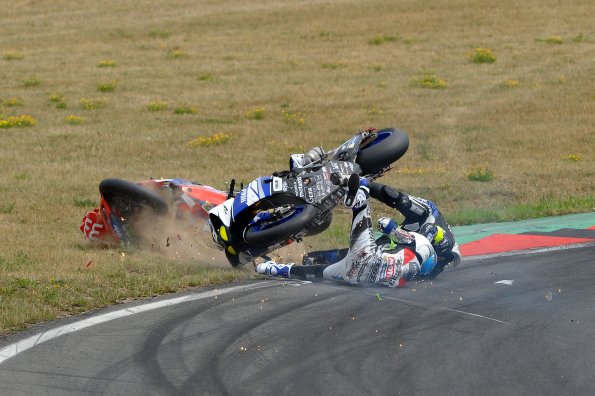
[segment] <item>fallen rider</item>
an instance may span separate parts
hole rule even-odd
[[[390,287],[402,287],[410,280],[436,277],[448,263],[456,264],[461,258],[452,233],[444,220],[442,227],[438,225],[435,217],[430,215],[439,213],[433,204],[427,205],[431,201],[419,200],[414,201],[404,194],[377,183],[372,183],[354,174],[337,182],[346,187],[345,205],[351,208],[353,213],[349,247],[344,256],[333,264],[320,255],[307,257],[316,264],[308,265],[283,264],[270,261],[257,265],[256,271],[261,274],[287,278],[318,281],[329,280],[355,285],[370,286],[375,284]],[[375,239],[369,200],[372,189],[373,197],[398,210],[406,216],[402,227],[397,227],[393,219],[381,218],[378,223],[382,236]],[[411,210],[413,204],[420,206]],[[441,253],[439,258],[436,253],[437,249]],[[440,215],[440,224],[444,218]],[[417,232],[411,230],[415,228]]]

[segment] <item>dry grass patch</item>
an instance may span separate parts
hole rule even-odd
[[[154,29],[156,30],[151,30],[148,35],[152,38],[159,38],[164,39],[169,38],[172,34],[172,32],[168,30],[160,30]]]
[[[76,13],[49,2],[3,7],[0,26],[2,99],[23,98],[23,107],[0,106],[0,120],[29,114],[37,121],[32,129],[12,127],[0,130],[0,291],[0,333],[63,314],[80,312],[127,299],[252,276],[250,271],[231,271],[220,253],[197,249],[184,260],[152,252],[95,249],[83,242],[77,223],[98,194],[97,186],[106,176],[137,180],[153,177],[182,177],[223,189],[232,176],[245,184],[257,177],[287,168],[288,155],[320,145],[327,149],[335,147],[361,128],[395,126],[410,133],[410,150],[382,180],[402,190],[434,200],[452,222],[478,222],[594,210],[595,157],[584,148],[595,147],[595,81],[592,13],[585,0],[546,4],[539,0],[487,2],[472,0],[427,3],[398,0],[376,0],[372,3],[300,1],[194,2],[171,0],[165,14],[159,1],[118,2],[118,9],[98,13],[93,2],[78,2]],[[349,212],[339,210],[331,229],[295,248],[327,248],[346,245]],[[477,45],[496,50],[497,62],[480,65],[470,62],[465,56]],[[109,92],[109,98],[94,104],[98,82],[118,80],[127,87]],[[470,181],[466,173],[481,163],[496,176],[489,182]],[[91,101],[83,124],[69,128],[65,116],[88,107],[79,97]],[[199,115],[173,115],[176,106],[187,103],[200,110]],[[258,107],[266,109],[263,119],[244,118],[245,113]],[[559,33],[564,43],[557,45],[535,40]],[[187,51],[191,58],[168,58],[171,49]],[[42,84],[25,88],[23,79],[36,75]],[[214,133],[232,135],[228,142],[216,145]],[[375,206],[375,214],[395,215],[395,211]],[[168,98],[169,105],[149,106],[159,98]],[[20,49],[20,56],[4,56],[9,49]],[[435,70],[434,78],[424,79],[425,70]],[[61,98],[48,101],[49,93],[60,93]],[[200,135],[206,143],[188,144]],[[56,109],[68,102],[71,112]],[[27,179],[14,178],[26,171]]]
[[[109,104],[109,100],[106,98],[80,98],[79,103],[82,109],[87,110],[92,110],[106,108]]]
[[[188,53],[180,49],[176,48],[175,49],[171,49],[168,53],[168,57],[172,59],[184,59],[189,57]]]
[[[148,111],[155,112],[167,110],[169,107],[169,105],[167,101],[155,101],[150,103],[146,106],[146,107]]]
[[[18,51],[6,51],[2,53],[2,58],[5,60],[11,61],[18,60],[23,60],[25,57],[23,53]]]
[[[11,98],[4,99],[0,99],[0,106],[9,107],[20,107],[24,106],[24,102],[22,98],[15,97],[11,97]]]

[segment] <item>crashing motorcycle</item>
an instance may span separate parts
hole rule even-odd
[[[355,173],[370,180],[380,177],[391,168],[392,164],[404,155],[408,148],[409,142],[408,137],[403,131],[393,128],[361,131],[340,146],[325,153],[321,150],[309,161],[302,161],[302,164],[293,166],[290,160],[290,170],[276,173],[270,176],[259,177],[236,194],[233,190],[233,179],[228,199],[209,211],[209,223],[214,241],[222,249],[231,265],[235,267],[244,265],[277,249],[304,238],[321,233],[331,225],[333,210],[343,198],[346,190],[337,183],[337,178]]]
[[[100,184],[100,206],[84,216],[80,228],[87,239],[110,246],[136,246],[142,237],[135,230],[142,221],[152,217],[163,217],[173,210],[177,221],[209,231],[218,248],[224,251],[229,263],[234,267],[242,266],[277,249],[307,237],[321,233],[331,225],[333,210],[343,198],[346,190],[337,183],[337,175],[343,176],[355,173],[370,180],[380,177],[407,151],[409,142],[407,135],[398,128],[361,131],[340,146],[325,153],[320,148],[312,159],[307,155],[297,164],[290,160],[290,170],[258,178],[236,192],[233,178],[227,192],[195,182],[182,179],[153,179],[136,183],[118,179],[105,179]]]
[[[147,223],[159,218],[165,217],[174,209],[176,223],[191,227],[199,228],[208,231],[207,221],[209,210],[222,203],[229,198],[225,192],[199,183],[181,179],[151,179],[136,183],[119,179],[105,179],[99,184],[100,198],[100,203],[99,207],[90,212],[86,213],[79,228],[88,240],[107,246],[115,246],[130,247],[140,245],[143,234],[139,228],[146,227]]]

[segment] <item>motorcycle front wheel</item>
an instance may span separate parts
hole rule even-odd
[[[259,206],[259,211],[274,210],[284,208],[285,212],[280,217],[274,218],[269,221],[265,221],[246,227],[243,236],[246,243],[250,245],[259,246],[271,246],[277,243],[286,241],[305,229],[309,226],[317,215],[318,211],[315,207],[304,202],[299,202],[287,203],[282,196],[274,196],[263,200]]]
[[[135,217],[139,216],[141,212],[148,210],[154,214],[159,215],[165,215],[168,211],[168,204],[156,193],[135,183],[119,179],[105,179],[100,183],[99,188],[100,193],[114,212],[128,220],[134,220]]]

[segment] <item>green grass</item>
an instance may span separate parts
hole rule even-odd
[[[78,116],[70,115],[69,115],[65,117],[65,119],[66,123],[70,125],[79,125],[83,123],[84,123],[84,118]]]
[[[107,107],[109,104],[109,100],[106,98],[81,98],[79,101],[80,107],[85,110],[90,110],[101,109]]]
[[[12,213],[13,209],[14,209],[15,205],[14,203],[9,203],[7,204],[2,205],[4,206],[0,206],[0,214],[8,214]]]
[[[97,90],[101,92],[113,92],[116,88],[118,84],[117,80],[113,80],[109,82],[98,83],[97,86]]]
[[[244,117],[247,119],[257,120],[261,120],[265,119],[266,109],[261,107],[257,107],[244,113]]]
[[[566,214],[576,212],[591,212],[595,207],[595,198],[592,196],[581,196],[577,197],[569,197],[561,199],[542,199],[538,202],[529,204],[514,205],[509,207],[486,209],[466,209],[448,213],[449,221],[454,224],[461,225],[519,220],[523,220],[547,216],[553,216]]]
[[[39,77],[37,76],[32,76],[25,78],[22,82],[24,87],[36,87],[40,85],[41,83],[41,81]]]
[[[445,80],[437,76],[432,72],[423,72],[416,76],[411,79],[411,84],[416,87],[434,89],[442,89],[447,87],[447,84]]]
[[[146,107],[148,111],[154,112],[167,110],[169,107],[169,105],[167,101],[155,101],[150,103],[146,106]]]
[[[320,145],[330,150],[362,128],[396,126],[410,134],[410,150],[382,180],[405,192],[435,200],[452,224],[479,223],[578,212],[593,211],[595,92],[592,14],[583,0],[546,4],[541,0],[486,2],[471,0],[426,3],[401,0],[373,0],[369,2],[209,2],[199,4],[182,0],[169,1],[166,14],[157,1],[118,2],[118,8],[99,13],[92,2],[77,3],[76,10],[41,1],[33,6],[17,3],[3,8],[0,26],[0,68],[1,100],[20,99],[22,106],[0,105],[0,334],[63,315],[73,314],[121,301],[197,286],[252,277],[251,270],[232,271],[221,252],[197,245],[185,252],[171,249],[145,251],[97,248],[83,240],[78,225],[85,212],[99,203],[98,183],[107,176],[141,181],[150,177],[181,177],[221,188],[234,176],[240,183],[287,168],[288,156]],[[329,231],[291,247],[292,252],[345,245],[350,212],[339,209]],[[469,60],[469,48],[491,48],[498,60],[478,65]],[[494,177],[467,174],[477,164],[492,172]],[[97,82],[119,82],[110,92],[98,91]],[[70,126],[64,107],[85,121]],[[394,211],[375,205],[375,216],[394,215]],[[194,113],[177,107],[201,109]]]
[[[20,107],[24,106],[24,102],[22,98],[12,97],[10,98],[4,99],[0,99],[0,106],[9,107]]]
[[[26,57],[25,56],[22,52],[18,51],[6,51],[2,53],[2,58],[7,61],[22,60]]]
[[[472,180],[470,181],[489,182],[495,179],[495,172],[490,169],[486,167],[474,167],[469,170],[466,174],[467,179]]]
[[[148,35],[153,38],[159,38],[164,39],[169,38],[172,34],[172,32],[168,30],[151,30]]]
[[[473,63],[494,63],[497,58],[490,48],[476,48],[470,53],[469,57]]]
[[[369,45],[380,45],[384,44],[388,42],[395,42],[401,40],[400,36],[396,35],[378,35],[373,38],[368,40]]]
[[[182,115],[185,114],[194,114],[198,112],[198,110],[195,106],[189,105],[183,105],[176,107],[174,110],[174,114]]]

